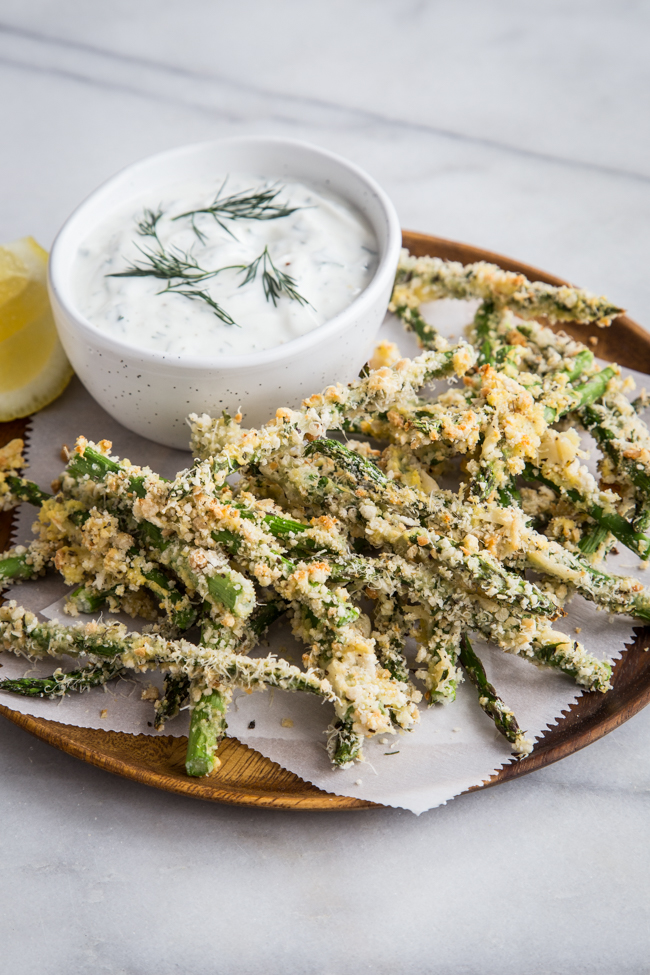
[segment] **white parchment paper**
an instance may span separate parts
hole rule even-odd
[[[420,812],[444,803],[473,785],[480,784],[512,759],[510,747],[479,708],[473,686],[461,684],[455,704],[421,709],[421,721],[415,732],[372,739],[365,747],[366,761],[348,770],[332,770],[325,749],[325,730],[332,717],[331,706],[312,696],[279,691],[248,694],[237,692],[228,720],[229,733],[269,758],[326,791]],[[162,447],[131,433],[104,413],[75,378],[61,398],[34,418],[28,442],[29,476],[45,489],[64,467],[59,454],[64,443],[71,447],[79,433],[93,440],[112,439],[116,455],[150,466],[168,478],[190,463],[190,454]],[[143,675],[56,701],[23,699],[0,691],[0,702],[12,709],[69,724],[137,734],[156,734],[152,726],[152,705],[140,697],[147,684],[162,685],[158,675]],[[526,661],[475,642],[490,678],[532,738],[539,738],[582,693],[568,678],[549,670],[539,670]],[[581,642],[598,657],[614,660],[634,638],[633,619],[609,616],[577,596],[558,627],[568,634],[579,628]],[[68,624],[75,622],[62,611],[66,587],[56,575],[12,588],[6,595],[33,611]],[[458,336],[476,307],[464,302],[442,301],[426,310],[428,320],[449,337]],[[260,653],[276,652],[299,664],[304,648],[295,641],[287,625],[277,624]],[[52,673],[52,660],[32,668],[25,660],[1,653],[2,677]],[[625,550],[607,560],[612,571],[635,576],[645,583],[650,577],[633,554]],[[380,336],[397,342],[405,355],[418,354],[414,340],[389,316]],[[14,540],[28,541],[35,510],[25,505],[20,509]],[[188,720],[186,711],[167,724],[164,734],[178,736],[187,734]],[[138,629],[137,621],[118,617],[132,629]],[[649,378],[632,372],[641,387]]]

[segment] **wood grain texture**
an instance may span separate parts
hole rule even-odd
[[[185,738],[139,736],[65,725],[19,713],[0,705],[0,714],[46,742],[100,768],[156,788],[216,802],[259,807],[304,810],[361,810],[377,804],[328,794],[295,776],[235,739],[227,739],[220,747],[221,767],[205,780],[188,779],[184,771]],[[543,737],[526,759],[511,764],[471,791],[503,783],[554,763],[614,730],[650,702],[650,628],[637,628],[635,640],[614,667],[613,689],[605,695],[585,693]],[[619,316],[609,329],[567,324],[563,329],[583,341],[591,335],[598,339],[596,353],[601,357],[650,374],[650,336],[627,316]],[[489,261],[505,269],[524,273],[530,279],[558,285],[566,281],[511,259],[464,244],[420,234],[404,232],[404,245],[417,256],[429,255],[462,262]],[[0,425],[0,446],[15,436],[23,436],[27,420]],[[9,515],[0,515],[0,552],[8,546],[11,521]]]

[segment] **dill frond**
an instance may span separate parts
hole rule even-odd
[[[206,236],[196,225],[195,218],[201,214],[211,215],[220,227],[231,236],[235,237],[231,230],[223,221],[227,220],[234,221],[239,219],[260,220],[273,220],[288,216],[302,208],[283,205],[275,202],[284,187],[273,187],[245,190],[226,197],[220,197],[226,182],[225,179],[213,202],[210,206],[185,212],[172,219],[177,220],[191,218],[193,230],[201,242],[205,242]]]
[[[266,301],[272,301],[274,306],[277,306],[277,301],[283,294],[302,305],[310,304],[304,296],[300,295],[296,288],[296,282],[294,278],[278,269],[274,264],[268,250],[268,246],[265,246],[264,251],[249,265],[239,266],[240,271],[245,274],[244,279],[241,283],[240,288],[254,280],[261,265],[262,269],[262,282]]]
[[[168,282],[160,293],[171,292],[193,300],[200,300],[207,304],[221,321],[229,325],[237,324],[227,312],[212,298],[206,290],[194,286],[215,277],[226,268],[220,268],[210,272],[202,268],[194,256],[176,249],[165,251],[159,243],[158,250],[137,246],[144,259],[135,261],[123,271],[111,273],[108,277],[151,277]],[[154,232],[148,234],[158,239],[154,230],[159,217],[149,211],[145,211],[147,223],[143,220],[143,225],[150,226]],[[147,214],[151,214],[152,220],[148,219]]]
[[[160,245],[157,250],[150,248],[143,248],[136,244],[144,259],[138,262],[135,261],[123,271],[106,275],[110,277],[153,277],[166,280],[177,278],[187,281],[203,281],[215,276],[223,269],[208,271],[200,267],[197,261],[191,254],[175,249],[166,252]]]
[[[138,233],[142,236],[148,236],[154,238],[160,247],[160,242],[157,233],[157,225],[162,216],[162,208],[159,206],[157,210],[153,211],[147,208],[144,209],[142,218],[136,225]]]
[[[207,291],[194,288],[185,287],[181,284],[176,285],[172,284],[159,293],[170,292],[181,295],[189,299],[196,300],[201,300],[209,306],[217,317],[223,322],[228,325],[239,327],[229,314],[213,299]]]

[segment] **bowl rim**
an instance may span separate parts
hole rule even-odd
[[[342,331],[349,318],[356,318],[370,308],[385,288],[387,273],[392,278],[401,246],[401,228],[395,207],[389,197],[376,181],[358,165],[335,153],[303,140],[274,136],[248,135],[209,140],[173,147],[143,158],[122,168],[98,186],[72,211],[56,235],[49,257],[47,277],[51,300],[92,344],[136,359],[143,364],[176,366],[186,369],[240,369],[274,364],[306,352]],[[224,356],[172,355],[128,344],[100,331],[77,309],[70,293],[72,260],[65,254],[71,245],[67,238],[74,230],[75,222],[87,206],[109,191],[113,184],[126,178],[133,172],[165,159],[184,158],[206,148],[237,145],[267,144],[305,150],[328,160],[335,166],[350,172],[368,188],[378,201],[386,219],[387,235],[384,250],[370,283],[348,306],[331,319],[302,335],[282,344],[256,353]]]

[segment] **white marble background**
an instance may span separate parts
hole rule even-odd
[[[47,247],[61,222],[85,194],[123,165],[152,152],[189,141],[240,133],[273,133],[305,138],[344,154],[368,169],[393,197],[404,226],[473,243],[512,255],[609,295],[649,328],[647,267],[650,254],[650,6],[641,0],[454,0],[331,0],[325,3],[249,0],[138,0],[3,0],[0,4],[0,176],[3,184],[0,241],[32,233]],[[81,764],[2,721],[0,739],[0,814],[2,825],[0,936],[3,970],[20,975],[139,975],[202,972],[343,975],[362,972],[527,975],[650,972],[649,710],[588,749],[516,783],[460,799],[420,817],[394,810],[329,815],[276,813],[212,806],[146,789]]]

